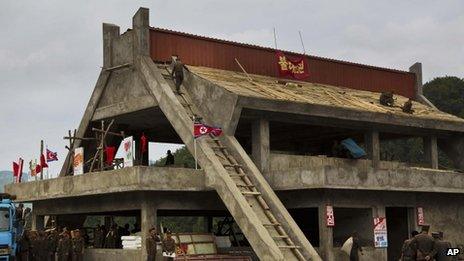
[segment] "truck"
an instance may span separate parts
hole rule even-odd
[[[11,260],[15,259],[16,255],[17,247],[17,238],[20,232],[18,222],[16,218],[16,208],[13,202],[15,197],[11,195],[3,193],[0,193],[0,260]]]

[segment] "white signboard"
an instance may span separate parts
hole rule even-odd
[[[378,217],[374,218],[374,237],[375,247],[378,248],[384,248],[388,247],[387,230],[387,222],[385,217]]]
[[[74,175],[79,175],[84,173],[84,149],[83,147],[79,147],[75,149],[74,148],[73,165],[73,171]]]
[[[126,138],[122,140],[122,146],[124,163],[124,167],[132,167],[133,165],[134,158],[133,137],[131,136]]]

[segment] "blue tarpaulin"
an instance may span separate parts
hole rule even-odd
[[[350,153],[352,156],[352,157],[356,159],[361,158],[367,155],[363,148],[359,147],[353,139],[349,138],[341,141],[341,145],[347,149]]]

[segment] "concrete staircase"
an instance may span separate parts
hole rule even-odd
[[[207,184],[215,189],[243,232],[258,256],[262,260],[321,260],[319,256],[289,214],[272,189],[235,138],[224,134],[220,138],[208,136],[197,139],[196,145],[197,157],[200,165],[205,171]],[[185,89],[180,95],[175,93],[174,84],[170,76],[169,70],[166,66],[153,63],[149,57],[141,57],[137,64],[138,68],[146,82],[146,86],[158,101],[160,108],[171,123],[192,154],[195,150],[193,139],[193,118],[202,116],[201,110],[194,105]]]

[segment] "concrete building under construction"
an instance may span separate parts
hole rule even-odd
[[[214,39],[149,26],[149,10],[141,7],[133,18],[132,28],[121,34],[118,25],[103,24],[103,66],[75,137],[93,137],[93,129],[101,127],[101,120],[113,123],[108,131],[138,137],[143,133],[152,141],[183,144],[197,157],[200,169],[146,166],[147,159],[137,161],[134,167],[91,172],[87,164],[83,175],[72,175],[72,152],[68,154],[59,178],[7,185],[6,192],[16,195],[19,201],[33,203],[33,227],[44,227],[44,216],[55,216],[59,226],[82,227],[88,216],[116,216],[133,217],[140,225],[144,241],[151,227],[159,225],[161,217],[204,217],[204,232],[214,233],[214,219],[231,217],[243,235],[242,244],[233,246],[229,249],[247,249],[261,260],[344,260],[340,247],[353,231],[358,231],[366,260],[398,260],[403,240],[423,222],[430,224],[432,230],[443,231],[446,239],[454,245],[464,244],[464,175],[459,171],[464,170],[464,120],[440,111],[422,95],[421,63],[415,63],[407,72],[306,55],[311,76],[301,81],[277,77],[276,49]],[[424,158],[421,163],[393,162],[381,156],[381,148],[384,143],[402,139],[420,139]],[[86,248],[85,260],[145,260],[145,247],[143,243],[141,250]],[[353,159],[329,156],[333,143],[350,137],[366,150],[367,158]],[[201,118],[205,124],[222,127],[224,133],[217,137],[205,136],[194,141],[192,133],[194,117]],[[170,67],[173,55],[177,55],[186,64],[181,94],[176,93]],[[374,220],[377,216],[387,219],[388,247],[374,247]],[[380,92],[394,91],[397,105],[412,99],[414,114],[404,113],[399,106],[388,107],[379,104]],[[100,146],[94,139],[75,139],[72,149],[83,146],[85,153],[84,162],[89,162]],[[439,168],[438,154],[446,155],[454,165],[454,170]],[[110,135],[105,144],[119,144],[122,137]],[[333,209],[335,224],[328,224],[327,214],[329,207]],[[298,54],[281,51],[290,57]]]

